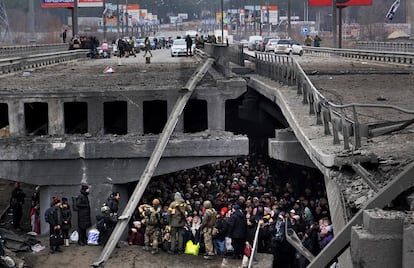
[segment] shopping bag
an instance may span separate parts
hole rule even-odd
[[[249,257],[245,255],[243,255],[242,263],[242,267],[245,268],[249,267],[248,266],[249,261]]]
[[[234,250],[233,246],[232,245],[232,239],[230,237],[226,237],[225,240],[225,248],[226,252],[233,252]]]
[[[50,245],[53,246],[59,246],[64,244],[64,240],[63,235],[61,232],[56,232],[50,235]]]
[[[198,256],[200,247],[200,243],[194,244],[192,240],[189,240],[186,244],[185,250],[185,254],[194,255],[194,256]]]
[[[87,242],[88,245],[99,245],[99,241],[98,243],[99,237],[99,231],[97,229],[93,228],[94,229],[90,229],[88,233],[88,237]]]
[[[70,240],[73,242],[78,242],[79,238],[79,235],[77,231],[76,230],[72,232],[70,236]]]

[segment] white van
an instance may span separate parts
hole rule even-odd
[[[251,36],[249,37],[248,46],[248,50],[255,50],[256,48],[256,43],[260,41],[262,41],[262,36]]]

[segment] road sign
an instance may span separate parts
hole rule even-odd
[[[305,36],[309,33],[309,29],[306,27],[302,27],[302,35]]]

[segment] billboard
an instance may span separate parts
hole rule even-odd
[[[372,5],[372,0],[336,0],[336,3],[337,7],[341,6],[363,6]],[[309,6],[332,6],[332,0],[309,0]]]
[[[41,5],[42,8],[73,8],[74,6],[74,0],[42,0]]]
[[[103,7],[103,0],[78,0],[78,7]]]
[[[41,5],[42,8],[73,8],[74,6],[74,0],[42,0]],[[103,0],[77,0],[78,2],[78,7],[103,7]]]

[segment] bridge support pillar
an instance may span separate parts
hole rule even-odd
[[[128,124],[128,133],[133,133],[142,134],[144,133],[143,124],[143,101],[141,100],[132,100],[132,102],[128,102],[127,110],[128,116],[127,120],[128,120],[127,126]]]
[[[184,122],[182,114],[178,119],[175,127],[173,131],[173,133],[183,133],[184,131]],[[171,114],[173,110],[175,103],[169,100],[167,106],[168,104],[167,110],[168,108],[168,114]]]
[[[298,140],[296,138],[292,130],[288,129],[277,129],[276,132],[275,139],[268,139],[269,155],[270,157],[275,159],[292,163],[313,168],[316,168],[312,161],[310,159]]]
[[[103,128],[104,124],[103,119],[103,103],[99,101],[95,100],[93,100],[88,102],[88,132],[93,135],[98,135],[103,134]]]
[[[225,115],[225,103],[225,99],[209,98],[208,100],[207,98],[208,104],[208,129],[213,130],[225,130]]]
[[[64,108],[63,102],[57,100],[53,100],[48,103],[49,110],[48,112],[49,122],[48,131],[50,135],[63,135],[65,131],[64,120],[64,115],[63,106]]]
[[[24,105],[23,102],[17,101],[13,101],[8,104],[9,120],[9,126],[10,136],[22,136],[26,134],[25,127]]]

